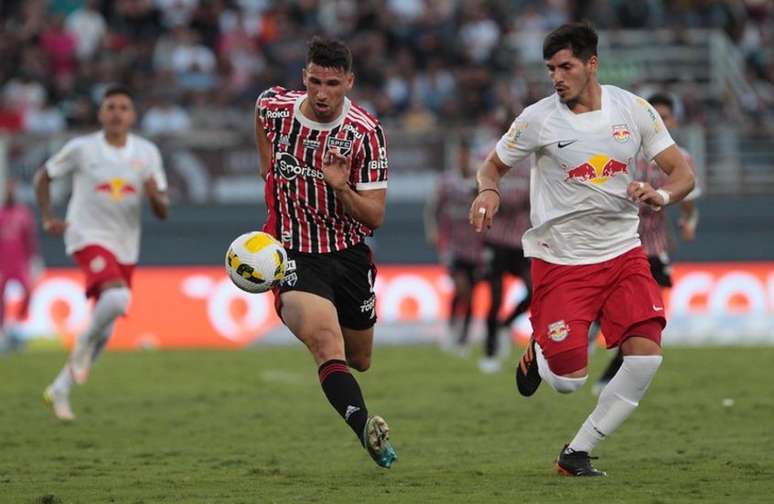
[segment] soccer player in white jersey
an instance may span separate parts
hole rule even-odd
[[[129,132],[136,119],[132,96],[123,86],[111,86],[104,93],[98,114],[102,131],[72,139],[37,171],[34,181],[36,197],[41,212],[44,230],[55,235],[64,234],[66,252],[72,256],[86,276],[86,295],[95,300],[92,319],[85,332],[77,336],[70,357],[52,384],[45,389],[44,398],[52,405],[55,415],[64,422],[75,419],[69,403],[69,394],[73,384],[85,382],[92,364],[111,336],[115,320],[126,313],[129,304],[132,272],[139,255],[141,205],[143,196],[147,196],[154,214],[164,220],[168,214],[167,184],[159,151],[153,143]],[[72,193],[64,220],[56,216],[51,208],[49,187],[52,180],[64,176],[72,176]]]
[[[533,298],[531,312],[533,336],[515,371],[520,394],[532,396],[543,379],[559,393],[575,392],[587,381],[587,336],[590,322],[600,319],[608,347],[622,347],[624,364],[598,398],[598,404],[569,443],[561,451],[555,463],[560,475],[597,476],[606,475],[592,466],[589,454],[599,441],[612,434],[637,407],[661,363],[660,334],[666,322],[660,290],[653,278],[637,234],[639,205],[661,207],[682,200],[694,186],[693,174],[654,108],[644,100],[620,88],[598,84],[597,34],[588,24],[564,24],[545,38],[542,52],[556,93],[523,110],[478,170],[479,194],[471,206],[470,219],[477,231],[487,228],[499,207],[499,179],[517,162],[534,153],[531,186],[531,228],[523,235],[524,254],[532,258]],[[635,158],[640,150],[669,176],[660,188],[633,179]]]

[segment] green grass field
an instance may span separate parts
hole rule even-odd
[[[383,415],[390,423],[400,460],[390,471],[376,467],[322,395],[311,359],[299,346],[235,352],[166,352],[108,353],[97,365],[89,383],[73,392],[73,407],[78,418],[74,424],[60,425],[41,402],[41,392],[64,361],[64,353],[32,352],[0,357],[0,502],[239,503],[439,503],[542,502],[575,503],[772,502],[774,490],[774,388],[771,377],[774,348],[728,348],[666,349],[665,363],[637,413],[613,436],[598,447],[596,466],[609,472],[608,479],[562,479],[553,472],[553,459],[596,403],[587,386],[574,396],[560,396],[545,386],[529,401],[516,394],[510,369],[494,376],[480,375],[473,359],[461,360],[429,347],[376,348],[372,370],[359,377],[371,412]],[[604,358],[597,352],[593,368],[598,372]],[[722,405],[726,398],[734,400],[732,407]]]

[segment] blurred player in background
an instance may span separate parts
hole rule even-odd
[[[16,315],[16,320],[24,320],[27,316],[31,295],[36,273],[40,273],[43,265],[39,255],[36,233],[35,221],[32,211],[25,205],[17,200],[15,196],[15,180],[8,180],[6,186],[2,204],[0,208],[0,350],[11,349],[15,346],[16,342],[5,320],[5,297],[6,287],[11,280],[16,280],[23,290],[23,297]]]
[[[283,322],[310,351],[317,365],[320,384],[327,398],[379,466],[389,468],[398,457],[389,441],[389,428],[383,418],[369,414],[359,386],[348,367],[363,371],[370,367],[376,317],[374,286],[376,271],[370,250],[363,240],[383,223],[386,196],[388,165],[384,132],[379,121],[346,97],[353,85],[352,58],[349,48],[339,41],[316,38],[310,42],[302,78],[307,91],[290,91],[278,86],[268,89],[258,97],[255,113],[256,138],[261,162],[261,176],[266,180],[265,193],[268,215],[264,230],[280,240],[288,252],[288,266],[285,279],[275,293],[277,310]]]
[[[500,188],[501,200],[496,218],[492,220],[491,227],[486,230],[484,238],[485,246],[484,255],[486,267],[486,279],[490,287],[490,305],[486,322],[486,337],[484,345],[484,355],[479,364],[480,370],[485,373],[498,372],[502,367],[497,355],[506,356],[510,351],[510,326],[517,317],[528,310],[531,300],[531,290],[530,263],[522,248],[522,236],[530,226],[529,181],[528,176],[503,176]],[[499,317],[504,295],[503,282],[506,273],[521,278],[526,289],[526,295],[502,321]]]
[[[658,285],[664,289],[672,288],[671,266],[668,252],[673,248],[666,213],[647,205],[642,205],[639,211],[640,223],[638,232],[650,265],[651,272]],[[681,216],[678,222],[681,238],[686,242],[694,239],[699,217],[699,213],[694,201],[702,194],[698,182],[692,191],[680,203]],[[656,163],[638,157],[637,169],[635,175],[636,180],[646,182],[655,187],[662,187],[668,178]],[[673,98],[665,94],[655,94],[648,100],[658,113],[668,130],[673,130],[679,126],[675,115]],[[623,363],[623,357],[620,347],[591,391],[596,395],[611,380]],[[678,146],[690,168],[695,173],[692,158],[686,150]],[[591,340],[596,339],[596,331],[592,330]]]
[[[34,185],[45,232],[56,235],[64,234],[66,252],[72,256],[86,277],[86,295],[95,300],[91,321],[86,331],[76,337],[71,355],[52,384],[46,388],[44,396],[58,418],[66,422],[75,419],[68,399],[73,383],[84,384],[91,366],[110,338],[116,318],[126,313],[130,300],[131,276],[139,255],[142,197],[148,196],[154,215],[163,220],[168,214],[167,184],[160,153],[154,143],[128,132],[137,119],[132,97],[127,87],[113,86],[106,89],[99,108],[98,116],[102,131],[72,139],[35,174]],[[50,180],[71,175],[73,186],[65,221],[55,215],[50,202]]]
[[[469,142],[462,140],[459,145],[458,170],[448,170],[438,178],[436,188],[425,208],[425,227],[428,240],[435,245],[442,262],[446,267],[454,288],[449,310],[449,333],[441,346],[462,355],[466,352],[472,315],[472,294],[475,283],[482,277],[482,256],[483,244],[481,234],[474,231],[468,222],[468,211],[471,203],[476,194],[475,172],[472,166]]]
[[[533,336],[515,371],[519,393],[531,397],[544,379],[559,393],[573,393],[587,381],[588,335],[590,323],[599,318],[608,348],[620,346],[625,358],[620,370],[600,394],[596,407],[555,461],[560,474],[579,476],[601,476],[606,474],[592,467],[590,453],[600,441],[614,432],[637,407],[662,361],[660,339],[665,322],[663,302],[637,235],[639,205],[665,206],[682,199],[694,188],[693,173],[655,110],[646,101],[622,89],[598,83],[597,33],[587,24],[564,24],[544,38],[543,55],[556,93],[523,110],[478,171],[479,193],[471,208],[470,219],[477,230],[487,229],[500,206],[499,180],[512,165],[534,153],[537,161],[532,171],[532,226],[523,237],[525,255],[532,258],[533,299],[531,309]],[[634,181],[636,157],[641,148],[669,177],[658,190],[646,182]]]

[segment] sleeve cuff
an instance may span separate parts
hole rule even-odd
[[[388,181],[379,181],[375,182],[365,182],[356,184],[355,189],[359,191],[365,191],[381,189],[386,189],[388,185]]]
[[[676,144],[671,137],[667,137],[657,142],[648,149],[648,160],[651,161],[659,154],[665,150],[669,147]]]

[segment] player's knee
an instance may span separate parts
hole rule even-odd
[[[323,328],[319,328],[308,334],[301,333],[297,335],[307,346],[312,354],[318,361],[323,362],[333,359],[341,359],[343,352],[343,345],[340,337],[337,332],[332,329]]]
[[[565,394],[573,393],[582,387],[587,380],[586,370],[588,362],[588,350],[584,347],[578,347],[554,355],[546,359],[548,364],[548,376],[544,378],[557,392]]]
[[[367,371],[370,367],[371,363],[371,359],[369,355],[360,355],[358,356],[352,356],[347,358],[347,362],[350,367],[360,372]]]
[[[129,289],[125,287],[117,287],[108,289],[107,289],[101,293],[99,302],[105,305],[108,311],[112,317],[116,317],[124,315],[127,313],[129,304],[131,299],[131,293]]]
[[[661,334],[663,327],[663,322],[659,319],[651,319],[635,324],[626,331],[625,339],[620,346],[624,355],[661,355]]]
[[[588,376],[584,376],[575,378],[554,375],[550,381],[551,386],[558,392],[564,394],[570,394],[580,389],[584,385],[587,380]]]

